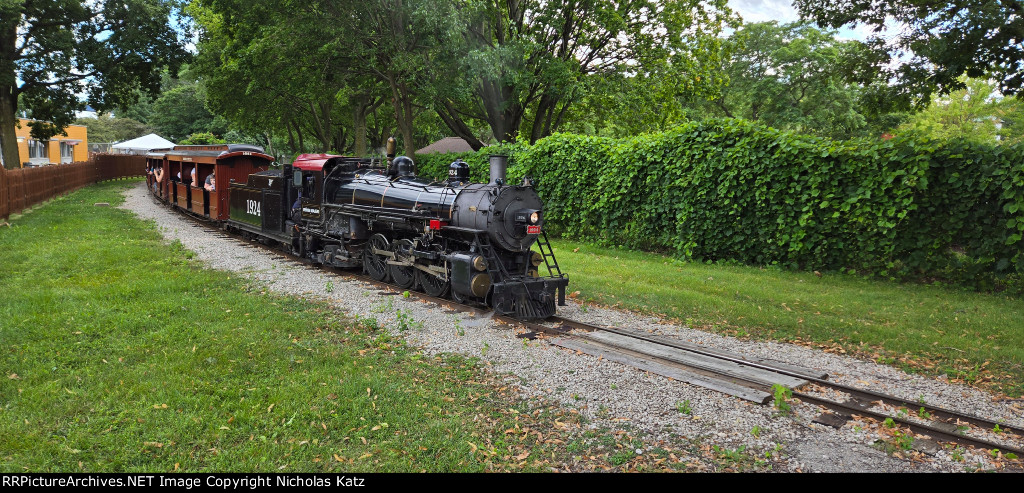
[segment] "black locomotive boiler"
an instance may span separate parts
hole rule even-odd
[[[433,182],[416,177],[413,160],[399,156],[385,166],[379,161],[322,154],[304,154],[282,169],[252,173],[245,184],[231,183],[229,227],[289,245],[294,253],[317,263],[346,268],[361,267],[370,277],[409,289],[419,288],[429,295],[490,305],[498,313],[525,319],[545,318],[554,314],[556,304],[563,305],[568,278],[561,272],[544,232],[543,204],[528,178],[517,184],[506,183],[506,156],[491,156],[489,184],[468,183],[469,166],[460,160],[451,165],[447,182]],[[542,277],[538,271],[542,263],[548,272]]]

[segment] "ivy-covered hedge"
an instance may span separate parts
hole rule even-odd
[[[534,177],[545,203],[548,228],[567,236],[636,248],[670,250],[684,257],[705,260],[732,260],[759,265],[777,264],[804,269],[851,269],[883,275],[939,276],[975,284],[987,290],[992,282],[1019,286],[1024,274],[1024,148],[909,138],[837,141],[787,133],[739,120],[712,120],[691,123],[663,133],[618,140],[560,133],[528,146],[505,146],[502,151],[511,155],[510,178]],[[442,178],[455,155],[420,156],[420,173]],[[495,152],[492,148],[459,156],[471,165],[475,180],[487,180],[487,156]]]

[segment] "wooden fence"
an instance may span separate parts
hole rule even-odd
[[[145,175],[146,159],[143,155],[97,154],[91,157],[89,161],[22,169],[8,170],[0,168],[0,218],[4,219],[27,208],[61,194],[66,193],[91,184],[107,180]]]

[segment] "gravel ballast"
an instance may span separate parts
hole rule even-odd
[[[516,337],[514,329],[483,316],[446,312],[444,308],[412,297],[388,296],[361,282],[345,280],[327,272],[280,261],[281,257],[261,249],[241,246],[239,241],[210,233],[153,200],[142,184],[127,191],[124,206],[144,220],[153,220],[167,241],[179,241],[209,267],[236,272],[260,283],[276,293],[319,298],[330,302],[353,317],[376,319],[379,325],[393,329],[427,354],[456,353],[479,358],[518,389],[523,397],[541,397],[578,410],[586,418],[589,429],[628,429],[649,444],[681,444],[694,439],[729,450],[741,449],[754,457],[772,456],[773,470],[813,472],[863,472],[958,471],[1001,468],[1005,462],[987,451],[956,447],[927,452],[885,447],[880,441],[892,441],[892,431],[878,423],[856,419],[837,429],[811,422],[822,412],[814,405],[795,403],[791,414],[783,415],[771,405],[763,406],[632,368],[550,345],[542,339],[528,342]],[[1024,427],[1024,400],[1002,400],[983,391],[937,379],[907,374],[895,368],[793,344],[746,341],[676,325],[626,311],[582,305],[568,299],[569,306],[559,308],[560,317],[670,337],[713,348],[827,371],[833,381],[926,403]],[[988,430],[973,429],[966,432],[1024,449],[1024,441]],[[409,330],[397,331],[401,323]],[[824,392],[822,397],[837,398]]]

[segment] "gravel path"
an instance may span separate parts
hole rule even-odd
[[[386,296],[360,282],[342,280],[319,271],[283,263],[260,249],[239,248],[236,241],[212,235],[189,225],[187,220],[153,202],[142,184],[127,191],[124,207],[144,219],[153,220],[168,241],[178,240],[212,268],[234,271],[260,282],[275,292],[327,299],[352,316],[376,319],[380,325],[394,329],[409,316],[413,327],[400,333],[428,354],[457,353],[480,358],[520,389],[523,397],[540,396],[580,410],[592,429],[624,429],[645,434],[645,443],[685,444],[686,439],[698,438],[727,450],[743,449],[756,457],[772,456],[775,470],[814,472],[852,472],[958,471],[1001,468],[1001,462],[984,450],[943,449],[929,453],[901,450],[886,452],[876,441],[894,442],[890,429],[868,421],[851,421],[838,430],[811,422],[821,411],[807,404],[794,404],[792,414],[784,416],[771,406],[761,406],[628,367],[551,346],[542,340],[525,342],[515,337],[514,330],[484,317],[447,313],[436,305],[399,296]],[[624,311],[579,305],[570,300],[568,307],[560,307],[560,316],[587,322],[639,330],[725,350],[823,370],[835,381],[874,390],[1024,426],[1024,401],[998,400],[988,393],[936,379],[906,374],[892,367],[790,344],[745,341],[674,325]],[[969,430],[994,441],[1007,439],[988,430]],[[1013,445],[1024,447],[1020,439]]]

